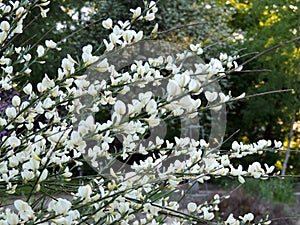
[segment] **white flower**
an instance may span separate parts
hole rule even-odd
[[[135,9],[130,9],[130,13],[131,11],[133,13],[132,18],[134,19],[138,18],[141,14],[141,8],[139,7]]]
[[[14,73],[13,72],[13,66],[8,66],[4,68],[3,66],[2,69],[3,69],[5,73],[10,74]]]
[[[8,32],[10,28],[10,24],[6,21],[2,21],[0,25],[0,29],[6,32]]]
[[[50,108],[51,107],[56,103],[49,98],[46,98],[43,103],[43,107],[46,109]]]
[[[181,89],[177,82],[173,80],[169,80],[167,87],[167,91],[169,95],[174,96],[179,95],[181,93]]]
[[[109,64],[107,58],[104,59],[100,62],[98,64],[97,63],[96,70],[100,72],[104,72],[108,70]]]
[[[16,12],[16,16],[19,17],[21,17],[24,11],[25,11],[24,7],[19,7]]]
[[[203,219],[206,220],[212,220],[214,217],[214,213],[213,212],[209,212],[207,208],[205,207],[201,208],[201,209],[203,213]]]
[[[15,136],[10,136],[7,140],[7,144],[13,148],[17,147],[21,145],[21,141]]]
[[[6,221],[7,223],[0,223],[1,225],[5,225],[3,224],[7,225],[8,222],[9,225],[15,225],[19,224],[19,218],[17,214],[13,213],[12,213],[8,211],[7,213],[6,211]]]
[[[234,217],[232,213],[231,213],[225,222],[225,225],[240,225],[240,222],[236,219]]]
[[[39,178],[39,182],[38,180],[39,183],[45,180],[46,180],[46,179],[48,176],[48,170],[46,169],[45,168]]]
[[[235,141],[232,143],[232,147],[231,148],[236,151],[240,149],[240,146],[237,141]]]
[[[11,61],[11,59],[9,58],[5,58],[3,55],[0,59],[0,64],[3,65],[10,65]]]
[[[225,95],[225,94],[221,92],[220,94],[219,92],[220,102],[221,103],[227,102],[230,98],[230,96],[229,95]]]
[[[128,43],[130,43],[136,32],[132,30],[126,30],[123,34],[123,39]]]
[[[48,205],[48,209],[47,209],[49,212],[54,211],[56,216],[61,214],[66,215],[71,208],[72,204],[68,200],[60,198],[56,199],[58,200],[52,200]]]
[[[119,25],[115,25],[113,28],[113,33],[118,36],[122,36],[124,32],[124,30],[120,28],[120,26]]]
[[[118,100],[117,100],[114,106],[114,109],[117,114],[122,115],[126,113],[126,106],[122,101]]]
[[[254,217],[255,216],[251,213],[249,213],[245,214],[242,218],[242,216],[239,217],[244,223],[253,221]]]
[[[90,185],[85,185],[87,186],[80,186],[78,189],[78,196],[82,198],[86,201],[88,201],[89,200],[92,193],[92,190]]]
[[[140,31],[134,35],[134,40],[132,41],[136,42],[140,41],[143,37],[143,31]]]
[[[198,47],[197,55],[202,55],[204,51],[203,50],[201,47],[199,49]]]
[[[193,52],[195,52],[199,55],[201,55],[203,53],[203,49],[201,48],[201,44],[195,44],[197,45],[192,44],[191,43],[190,48]]]
[[[7,122],[4,118],[0,118],[0,126],[4,126],[8,123]]]
[[[147,21],[151,21],[155,19],[155,13],[150,13],[150,11],[147,11],[146,16],[144,16],[144,19]]]
[[[109,18],[103,21],[102,22],[102,26],[106,29],[112,29],[112,25],[113,25],[112,19]]]
[[[30,160],[23,164],[22,167],[24,170],[28,170],[37,171],[40,165],[40,161],[39,160],[41,159],[37,158],[30,158]]]
[[[92,54],[86,53],[84,52],[82,55],[83,62],[84,62],[86,66],[89,65],[90,65],[97,61],[99,57],[97,56],[93,56]]]
[[[32,84],[30,83],[28,83],[23,89],[24,92],[29,95],[32,93]]]
[[[80,121],[78,129],[79,132],[83,134],[88,131],[94,131],[95,129],[95,120],[93,116],[91,115],[89,115],[86,120],[84,120]]]
[[[8,118],[11,119],[15,118],[17,114],[16,109],[13,107],[9,107],[7,108],[6,108],[5,112]]]
[[[228,61],[226,65],[229,69],[233,67],[233,65],[232,61]]]
[[[229,165],[231,169],[230,174],[234,176],[237,176],[240,183],[245,183],[245,180],[242,175],[243,175],[247,172],[243,171],[243,168],[241,164],[240,166],[239,164],[238,169],[236,169],[231,165]]]
[[[20,216],[23,220],[28,221],[29,219],[33,219],[34,217],[34,212],[30,206],[29,207],[28,203],[21,200],[16,200],[14,203],[15,208],[18,210]]]
[[[238,176],[238,180],[241,184],[245,183],[245,180],[243,176]]]
[[[273,147],[277,148],[281,148],[282,147],[282,143],[283,142],[274,140],[274,144],[275,146]]]
[[[15,96],[12,98],[12,102],[13,106],[15,106],[16,107],[20,105],[21,101],[20,97],[19,96]]]
[[[50,10],[50,8],[44,9],[41,7],[40,6],[41,15],[43,18],[47,17],[47,14]]]
[[[44,56],[45,52],[45,50],[43,46],[41,45],[39,45],[37,49],[38,57],[40,57]]]
[[[243,93],[238,96],[234,98],[236,99],[240,99],[244,98],[246,94],[244,93]]]
[[[46,40],[45,43],[46,47],[51,49],[56,48],[57,44],[52,40]]]
[[[267,164],[264,164],[266,169],[266,173],[268,174],[272,173],[275,168],[274,166],[269,167]]]
[[[236,170],[232,165],[229,165],[231,169],[230,174],[234,176],[238,176],[246,174],[245,173],[245,171],[243,171],[243,166],[241,165],[240,164]]]
[[[228,56],[227,53],[220,53],[219,59],[222,61],[223,61],[227,60]]]
[[[158,23],[156,23],[152,31],[151,30],[151,34],[153,34],[157,33],[158,29]]]
[[[184,87],[189,83],[190,80],[190,76],[189,73],[186,73],[186,72],[182,74],[175,74],[174,78],[182,89]]]
[[[3,31],[1,32],[0,33],[0,43],[3,43],[5,40],[7,36],[7,32]]]
[[[66,167],[63,174],[62,175],[63,177],[68,178],[72,176],[72,172],[69,171],[69,167]]]
[[[250,164],[248,168],[248,173],[255,178],[260,178],[265,173],[261,166],[262,165],[258,162],[254,162],[251,166]]]
[[[228,155],[222,155],[221,158],[221,164],[224,166],[229,166],[230,165],[230,161]]]
[[[114,34],[116,33],[112,33],[109,35],[109,39],[111,42],[112,43],[115,45],[120,44],[120,46],[123,42],[120,40],[119,40],[121,36],[119,35]]]
[[[23,33],[23,27],[22,20],[21,20],[17,23],[17,27],[13,30],[13,33]]]
[[[156,6],[156,2],[155,1],[151,1],[149,4],[149,9],[154,13],[155,13],[159,10],[158,9]]]
[[[259,140],[257,143],[257,147],[258,149],[262,149],[271,145],[272,144],[270,140],[266,141],[268,140],[261,139],[263,140]]]
[[[74,64],[77,62],[73,59],[72,59],[70,55],[67,55],[67,58],[64,58],[62,61],[61,67],[63,68],[65,74],[68,74],[66,75],[71,74],[75,72]]]
[[[200,82],[194,79],[191,79],[188,86],[190,92],[198,92],[200,90],[201,86],[201,84],[199,83]]]
[[[29,170],[25,170],[21,172],[21,176],[22,178],[25,182],[25,183],[30,180],[32,180],[35,176],[34,172]]]
[[[130,22],[131,21],[127,20],[124,22],[119,20],[118,23],[121,27],[123,29],[127,28],[128,30],[130,27]],[[121,31],[122,33],[122,30]]]
[[[12,9],[10,5],[6,5],[3,11],[3,14],[9,13],[11,10]],[[17,2],[18,2],[18,1],[17,0]]]
[[[24,72],[24,73],[29,74],[33,71],[29,68],[27,68]]]
[[[215,92],[206,91],[205,94],[205,96],[208,101],[208,102],[212,102],[216,100],[218,96],[218,94],[219,93]]]
[[[157,108],[157,104],[155,100],[153,99],[152,99],[147,103],[146,108],[146,112],[150,114],[154,114],[156,112]]]
[[[148,122],[150,127],[156,127],[157,126],[161,123],[161,119],[160,118],[156,118],[155,115],[153,115],[149,118],[144,120],[147,122]]]
[[[103,39],[103,41],[106,47],[106,51],[110,51],[113,50],[114,46],[114,44],[112,42],[108,43],[106,39]]]
[[[50,3],[50,1],[44,0],[42,2],[42,3],[39,4],[39,6],[48,6]]]
[[[242,70],[243,68],[243,67],[241,64],[239,67],[236,61],[233,61],[234,67],[235,67],[234,71],[238,71],[237,72]]]
[[[89,45],[83,47],[82,50],[83,53],[91,54],[92,53],[92,49],[93,49],[92,45],[89,44]]]
[[[128,202],[123,202],[119,203],[118,207],[118,211],[122,214],[123,214],[129,211],[130,207],[130,203]]]
[[[187,208],[190,213],[192,213],[196,211],[197,209],[197,204],[193,202],[189,202],[191,203],[188,203]]]
[[[21,2],[17,1],[13,2],[11,0],[10,4],[11,3],[13,7],[13,10],[17,9],[19,7],[19,3]]]

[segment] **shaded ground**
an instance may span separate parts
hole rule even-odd
[[[254,195],[247,194],[241,187],[231,193],[228,191],[218,189],[218,187],[209,185],[210,186],[200,185],[199,190],[195,190],[190,191],[180,203],[181,207],[184,209],[189,202],[195,202],[196,204],[200,204],[207,200],[208,201],[213,198],[214,194],[225,195],[230,194],[231,197],[222,201],[220,205],[220,210],[218,215],[224,219],[228,217],[230,213],[233,213],[235,217],[250,212],[254,214],[256,218],[264,218],[267,213],[272,221],[271,225],[300,225],[300,188],[295,189],[294,197],[294,201],[290,204],[284,204],[284,203],[268,201]],[[187,184],[181,188],[186,190]],[[175,199],[179,197],[175,195]]]

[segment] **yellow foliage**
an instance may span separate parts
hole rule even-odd
[[[234,8],[239,9],[247,11],[246,12],[250,10],[248,9],[251,9],[253,4],[252,2],[244,3],[239,3],[239,0],[228,0],[228,1]]]
[[[247,136],[243,136],[241,139],[242,142],[245,143],[249,143],[249,140]]]
[[[282,166],[283,168],[282,163],[280,160],[277,160],[275,164],[275,165],[278,170],[282,170]]]
[[[270,26],[280,21],[280,19],[279,15],[277,15],[276,11],[269,11],[267,7],[266,8],[263,13],[263,15],[267,17],[268,18],[264,21],[260,21],[259,24],[261,26]]]
[[[298,143],[295,141],[291,141],[290,148],[293,149],[294,149],[298,147]],[[283,145],[286,149],[288,146],[288,141],[287,140],[283,142]]]
[[[265,26],[269,26],[275,23],[280,21],[280,20],[279,16],[274,13],[272,13],[270,17],[266,20],[265,24],[267,25]]]
[[[270,37],[267,41],[264,47],[267,48],[269,48],[272,44],[273,46],[274,41],[274,37]]]

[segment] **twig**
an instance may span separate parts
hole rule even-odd
[[[248,70],[234,71],[232,72],[241,73],[251,73],[254,72],[252,73],[257,72],[272,72],[272,70],[268,69],[262,69],[258,70]]]
[[[292,120],[290,126],[290,131],[288,139],[288,144],[286,153],[285,158],[283,165],[282,172],[281,170],[281,175],[285,175],[286,169],[287,169],[288,161],[290,153],[291,147],[291,143],[293,135],[293,127],[295,122],[296,114],[296,109],[294,109],[293,112]]]
[[[294,90],[295,89],[286,89],[282,90],[278,90],[270,91],[259,93],[258,93],[251,95],[246,96],[242,98],[238,99],[239,100],[250,98],[258,96],[262,96],[264,95],[277,93],[290,92]]]
[[[241,131],[240,130],[239,128],[238,130],[237,130],[233,133],[226,139],[224,140],[222,144],[226,143],[228,141],[234,136]]]
[[[284,46],[289,44],[300,40],[300,36],[297,37],[282,43],[276,45],[270,48],[265,50],[249,59],[242,63],[240,66],[243,66],[256,59],[261,56],[266,54],[276,49]]]
[[[61,44],[59,43],[63,42],[63,40],[66,40],[76,34],[92,25],[93,25],[104,19],[105,18],[100,18],[87,25],[83,27],[82,27],[79,29],[73,32],[56,43]]]

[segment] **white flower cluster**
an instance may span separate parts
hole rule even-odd
[[[246,171],[240,165],[236,170],[229,160],[239,158],[250,154],[259,153],[270,146],[272,142],[263,140],[251,145],[233,142],[231,151],[222,153],[211,151],[209,144],[204,140],[197,140],[187,137],[174,137],[174,141],[164,139],[158,136],[146,143],[141,142],[149,130],[158,126],[164,119],[182,116],[193,118],[197,116],[202,104],[199,95],[204,95],[208,106],[216,111],[220,110],[220,104],[236,99],[221,92],[204,90],[205,85],[227,71],[223,66],[226,57],[222,56],[220,60],[212,58],[209,63],[196,64],[194,70],[186,70],[177,63],[184,55],[153,58],[143,61],[135,61],[126,73],[118,71],[107,60],[93,54],[92,45],[83,46],[81,58],[76,61],[70,54],[63,58],[56,74],[45,74],[36,87],[29,82],[22,86],[17,82],[19,77],[31,73],[30,65],[34,62],[44,63],[48,51],[60,50],[54,41],[48,39],[44,45],[37,46],[35,55],[31,55],[25,47],[15,47],[0,57],[1,71],[0,90],[17,90],[12,99],[11,105],[6,108],[0,120],[0,129],[7,132],[1,139],[0,150],[0,190],[9,194],[13,194],[26,188],[31,187],[26,199],[16,199],[13,203],[14,207],[0,207],[0,224],[117,224],[162,224],[163,216],[182,217],[179,208],[181,203],[170,200],[169,195],[178,189],[179,183],[191,178],[202,183],[213,177],[228,176],[237,177],[242,184],[246,175],[256,178],[265,178],[275,169],[266,165],[263,167],[257,162],[252,163]],[[104,40],[107,51],[141,40],[144,32],[130,29],[131,23],[142,19],[153,20],[157,11],[156,3],[152,1],[146,7],[145,15],[142,15],[141,8],[132,9],[132,21],[119,22],[114,27],[111,18],[102,22],[105,29],[113,29],[108,41]],[[135,152],[146,156],[132,164],[130,172],[110,169],[109,179],[103,178],[101,173],[95,176],[82,177],[84,184],[77,185],[69,181],[73,179],[73,169],[82,165],[82,155],[86,156],[94,167],[99,168],[99,158],[105,158],[109,162],[119,156],[126,160]],[[0,41],[2,48],[14,33],[21,33],[23,19],[33,6],[26,1],[21,3],[17,2],[8,4],[0,3],[0,8],[4,11],[1,27]],[[189,203],[187,208],[192,217],[182,218],[183,221],[191,220],[195,222],[214,221],[220,198],[217,194],[211,202],[200,205]],[[139,94],[127,102],[116,98],[117,94],[130,94],[130,86],[133,82],[141,89],[151,82],[155,87],[164,89],[163,95],[159,98],[151,91]],[[87,78],[88,74],[82,74],[82,69],[94,64],[97,72],[110,74],[107,79],[89,82]],[[111,112],[111,116],[104,121],[98,122],[91,115],[98,112]],[[42,1],[35,4],[41,9],[42,16],[46,16],[48,1]],[[112,147],[117,137],[122,137],[122,147],[112,151]],[[251,213],[239,218],[243,223],[252,222],[254,218]],[[240,224],[231,215],[224,224]],[[5,22],[5,18],[14,18],[17,23]],[[193,46],[194,50],[201,54],[200,46]],[[17,64],[24,65],[20,71],[15,70]],[[275,142],[275,148],[280,148],[281,143]],[[166,164],[167,159],[174,159],[172,163]],[[91,116],[82,117],[87,111]],[[82,95],[89,100],[82,101]],[[62,197],[58,190],[64,192]],[[91,142],[97,144],[90,146]]]
[[[187,208],[188,212],[192,213],[192,215],[196,215],[203,219],[204,221],[202,222],[205,222],[213,220],[215,216],[214,211],[219,211],[218,204],[221,202],[222,198],[226,198],[228,196],[220,197],[217,193],[213,198],[213,199],[210,203],[206,203],[201,205],[197,205],[196,203],[192,202],[188,203]],[[227,219],[224,223],[226,225],[232,225],[249,224],[254,221],[254,215],[251,213],[247,213],[244,215],[239,217],[238,219],[234,218],[233,214],[230,214]],[[261,219],[257,224],[261,225],[265,224],[269,224],[271,222],[267,219]]]
[[[142,20],[151,21],[155,19],[155,15],[158,10],[158,9],[155,2],[151,1],[146,7],[146,15],[142,15],[142,9],[139,7],[135,9],[131,9],[132,14],[132,21],[127,20],[125,21],[120,21],[115,25],[113,25],[113,22],[111,18],[106,19],[102,22],[102,26],[106,29],[112,30],[112,32],[109,36],[109,40],[108,42],[105,38],[103,41],[106,47],[106,51],[110,51],[112,50],[117,46],[125,47],[126,45],[140,41],[143,37],[143,31],[140,31],[136,32],[135,30],[131,29],[131,24],[136,20]]]
[[[42,17],[46,17],[46,15],[49,10],[49,8],[44,8],[49,5],[50,1],[45,0],[38,3],[39,4],[34,4],[30,7],[28,9],[28,3],[25,1],[9,1],[8,3],[0,2],[0,8],[2,12],[2,14],[1,18],[4,18],[0,24],[0,45],[2,46],[5,41],[12,38],[15,34],[18,34],[23,33],[23,23],[31,7],[38,7],[40,8]],[[11,19],[16,19],[14,20]]]

